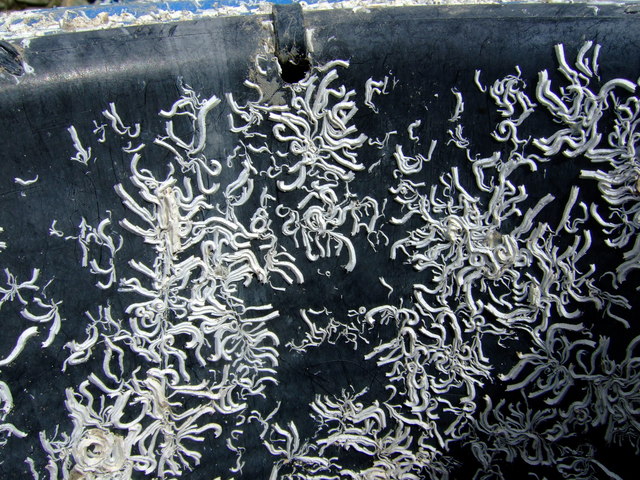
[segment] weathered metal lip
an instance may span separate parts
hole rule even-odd
[[[244,2],[237,0],[184,0],[158,3],[146,3],[142,2],[49,9],[35,9],[6,13],[0,16],[0,39],[10,40],[34,38],[54,34],[110,29],[131,26],[136,26],[202,19],[206,18],[236,16],[258,14],[269,14],[271,10],[271,2]],[[273,3],[283,3],[282,0],[277,0]]]
[[[148,3],[144,2],[137,2],[48,9],[35,9],[4,13],[0,15],[0,40],[17,40],[33,38],[47,35],[145,25],[219,17],[250,15],[271,15],[272,5],[295,3],[291,0],[273,0],[269,2],[258,0],[180,0]],[[567,1],[557,1],[552,4],[530,4],[526,1],[518,0],[506,1],[492,0],[310,0],[300,3],[305,11],[318,11],[340,9],[366,12],[370,9],[397,7],[433,6],[442,8],[453,7],[469,7],[480,5],[527,7],[526,13],[571,2]],[[597,15],[596,8],[609,5],[626,7],[629,13],[640,11],[640,3],[624,1],[598,1],[588,3]],[[574,7],[580,5],[571,3]]]

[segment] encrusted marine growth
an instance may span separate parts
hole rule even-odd
[[[270,459],[264,470],[271,480],[447,479],[461,466],[449,453],[454,447],[468,450],[477,463],[463,466],[476,479],[505,478],[505,465],[517,461],[543,476],[552,471],[562,478],[620,478],[588,441],[576,442],[574,437],[601,428],[604,443],[639,446],[640,335],[616,340],[625,345],[613,349],[608,326],[638,332],[626,295],[640,264],[640,158],[638,154],[640,107],[635,82],[621,78],[600,81],[599,46],[589,40],[578,49],[575,61],[568,61],[563,45],[556,45],[557,77],[544,70],[531,79],[520,69],[499,79],[488,79],[481,69],[468,82],[477,92],[457,86],[444,90],[453,107],[440,132],[422,117],[385,132],[362,131],[360,115],[382,115],[400,80],[390,72],[355,86],[344,79],[350,63],[340,59],[313,68],[301,82],[276,89],[267,77],[269,58],[258,54],[245,101],[231,93],[203,94],[179,78],[179,98],[158,112],[164,126],[154,133],[146,119],[128,120],[114,98],[91,125],[69,125],[70,164],[84,173],[99,170],[106,147],[126,159],[127,172],[112,188],[124,208],[101,211],[100,220],[50,218],[49,240],[76,246],[94,287],[106,300],[90,305],[80,329],[64,345],[60,369],[83,379],[65,388],[65,398],[55,399],[69,414],[54,431],[37,432],[48,463],[25,459],[34,478],[87,480],[186,479],[205,459],[221,478],[240,478],[260,454]],[[8,268],[0,292],[0,309],[10,305],[22,332],[0,356],[0,375],[38,339],[44,349],[53,348],[64,318],[64,304],[49,297],[38,270],[19,280]],[[370,383],[298,396],[305,415],[294,414],[279,396],[278,385],[297,359],[341,351],[358,360],[377,376]],[[486,134],[494,151],[478,153],[468,126],[472,118],[465,100],[476,93],[495,109],[498,120]],[[528,178],[539,178],[563,156],[574,161],[583,183],[554,192],[528,186]],[[0,378],[0,443],[29,434],[11,422],[15,406],[10,385]],[[358,271],[385,293],[372,302],[366,290],[359,305],[345,292]],[[333,287],[335,299],[297,297],[311,277]],[[233,148],[215,149],[212,124],[222,118]],[[207,456],[230,455],[234,466],[224,469]],[[550,121],[544,135],[537,135],[533,116]],[[372,178],[384,177],[385,189],[366,187]],[[600,263],[599,254],[621,260],[615,265]],[[24,187],[41,180],[37,176],[14,182]],[[377,265],[392,265],[393,272],[372,272]],[[600,195],[584,193],[591,181]]]

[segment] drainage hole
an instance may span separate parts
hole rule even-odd
[[[294,59],[288,60],[283,62],[279,60],[279,62],[281,69],[281,77],[284,82],[289,83],[297,83],[305,78],[310,69],[311,66],[308,58],[300,56]]]

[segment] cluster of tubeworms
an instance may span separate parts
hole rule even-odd
[[[63,319],[59,309],[60,302],[50,298],[46,291],[50,282],[42,282],[39,270],[33,269],[29,278],[19,278],[6,267],[3,272],[4,279],[0,285],[0,310],[9,311],[17,314],[19,325],[17,329],[20,333],[14,336],[13,328],[8,329],[4,336],[12,347],[0,357],[0,376],[5,368],[15,363],[21,356],[29,344],[39,342],[43,349],[51,346],[60,330]],[[10,417],[15,407],[11,386],[0,377],[0,446],[5,446],[9,437],[25,438],[29,434],[12,423]],[[0,249],[6,248],[6,243],[2,242]]]
[[[338,60],[314,67],[305,79],[269,95],[257,77],[266,77],[269,58],[259,55],[244,93],[198,92],[184,79],[178,79],[179,98],[158,112],[165,129],[151,135],[143,121],[121,118],[115,98],[90,125],[68,127],[71,166],[87,170],[105,168],[98,153],[106,144],[128,159],[127,177],[112,187],[123,210],[104,210],[98,223],[81,216],[73,232],[52,217],[48,233],[52,240],[75,243],[97,289],[117,294],[122,302],[97,304],[87,311],[75,338],[65,343],[60,371],[84,375],[82,382],[67,387],[61,402],[68,414],[55,431],[36,431],[47,463],[25,459],[34,479],[114,480],[186,478],[225,450],[233,466],[214,472],[221,479],[242,478],[256,454],[270,458],[264,478],[298,480],[447,479],[462,467],[475,479],[505,478],[504,466],[517,461],[533,470],[540,466],[566,479],[621,478],[590,443],[573,440],[597,428],[605,444],[640,448],[640,336],[630,336],[623,349],[611,347],[612,340],[583,312],[595,312],[596,323],[636,332],[625,291],[640,265],[640,158],[636,152],[640,107],[636,82],[621,78],[599,80],[599,46],[587,41],[570,62],[562,44],[555,47],[558,75],[541,70],[532,89],[520,68],[501,78],[488,80],[480,69],[470,81],[474,91],[450,89],[453,111],[443,124],[444,143],[418,119],[377,138],[358,127],[359,112],[384,115],[381,96],[393,97],[397,80],[392,73],[356,86],[342,80],[350,62]],[[377,373],[383,386],[355,385],[316,395],[304,406],[306,421],[291,417],[277,395],[283,358],[309,355],[324,348],[348,350]],[[51,348],[63,322],[64,305],[49,296],[37,270],[20,280],[5,268],[0,305],[11,304],[23,323],[11,349],[0,356],[0,375],[39,334],[43,348]],[[338,299],[314,299],[292,319],[284,316],[277,300],[302,288],[312,275],[327,281],[356,274],[372,255],[410,273],[411,285],[399,285],[401,276],[375,276],[388,293],[374,305],[337,305]],[[523,179],[538,176],[562,156],[579,163],[581,184],[569,187],[565,196],[527,189]],[[475,151],[464,96],[479,95],[491,103],[499,120],[490,134],[495,150],[489,155]],[[0,378],[0,444],[28,434],[11,421],[13,402],[10,386]],[[211,156],[213,111],[235,141],[224,159]],[[619,264],[602,268],[594,259],[596,238],[620,257]],[[536,114],[552,120],[555,133],[536,136],[529,123]],[[389,172],[383,189],[362,189],[362,180],[378,172]],[[467,448],[475,465],[463,465],[450,451]],[[290,319],[300,327],[289,332],[278,326]],[[599,196],[585,195],[591,181]],[[497,366],[501,354],[512,364]],[[262,453],[246,446],[258,443]]]

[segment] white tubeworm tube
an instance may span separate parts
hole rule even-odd
[[[19,185],[24,186],[26,186],[34,184],[38,181],[38,176],[37,174],[34,178],[25,180],[21,178],[14,178],[14,182]]]
[[[415,129],[420,127],[422,123],[423,122],[419,119],[413,122],[408,126],[407,130],[409,135],[409,139],[418,143],[420,142],[420,138],[415,134]]]
[[[481,84],[480,80],[481,70],[477,69],[476,68],[474,75],[474,82],[478,88],[480,92],[484,93],[487,91],[487,87]]]
[[[373,95],[376,94],[380,95],[384,95],[388,94],[387,90],[388,77],[385,76],[383,80],[375,81],[370,77],[365,83],[365,97],[364,104],[370,108],[374,113],[378,113],[378,108],[374,105],[373,100]]]
[[[16,359],[24,349],[28,340],[38,334],[38,328],[34,326],[26,329],[22,332],[17,340],[16,344],[13,349],[5,358],[0,360],[0,367],[6,366]]]
[[[102,113],[111,123],[112,129],[119,135],[125,135],[131,138],[136,138],[140,135],[141,129],[140,124],[136,123],[132,126],[125,126],[122,120],[117,112],[115,104],[112,101],[109,105],[108,109],[104,110]]]
[[[452,88],[451,91],[454,96],[456,100],[456,104],[452,115],[448,121],[453,123],[459,121],[464,110],[464,103],[461,92],[455,88]]]
[[[393,292],[394,291],[393,287],[390,286],[383,277],[379,277],[379,280],[382,285],[389,290],[388,297],[389,298]]]
[[[573,186],[571,189],[569,198],[566,205],[561,218],[555,231],[557,234],[561,229],[565,229],[569,233],[576,233],[576,230],[569,226],[568,221],[571,214],[571,211],[577,199],[579,192],[579,187]]]
[[[91,157],[91,148],[85,149],[82,145],[76,130],[74,126],[70,126],[67,130],[69,133],[73,142],[73,145],[76,151],[76,155],[70,158],[72,160],[78,162],[86,166]]]

